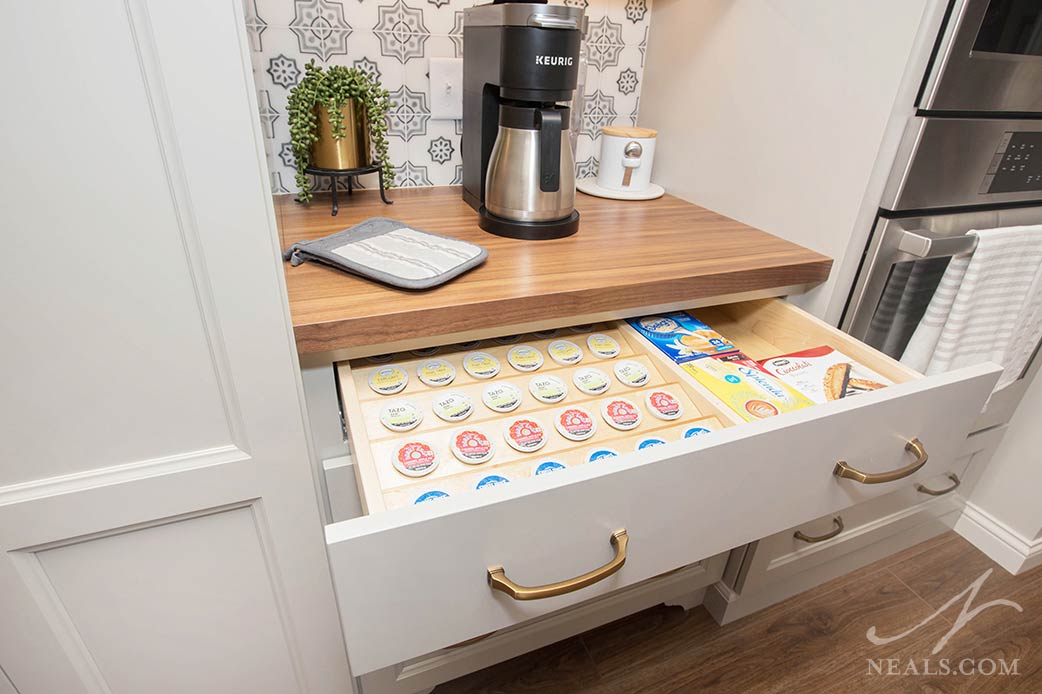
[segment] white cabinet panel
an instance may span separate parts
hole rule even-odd
[[[288,655],[276,593],[268,579],[277,568],[270,564],[255,507],[247,506],[84,541],[32,553],[69,622],[112,691],[181,694],[185,692],[212,692],[254,694],[291,692],[298,688],[292,662]],[[226,662],[248,660],[255,664],[249,670],[228,669]]]
[[[4,64],[30,66],[10,73],[6,90],[16,97],[0,111],[0,131],[13,136],[5,138],[6,177],[0,193],[6,255],[12,260],[0,275],[0,294],[6,297],[2,327],[5,431],[19,433],[0,437],[0,485],[229,444],[230,431],[212,352],[222,350],[218,335],[209,334],[198,307],[206,288],[190,270],[186,247],[189,220],[179,218],[151,109],[149,93],[123,1],[64,4],[61,23],[53,20],[55,8],[37,3],[14,4],[0,52]]]
[[[4,387],[0,473],[0,664],[19,694],[76,694],[80,692],[349,692],[351,688],[324,546],[299,375],[284,290],[241,4],[238,0],[100,0],[87,3],[10,3],[0,57],[17,66],[6,86],[18,97],[0,109],[9,176],[0,190],[8,264],[0,278],[6,309],[2,323]]]

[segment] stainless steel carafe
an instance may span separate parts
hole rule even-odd
[[[500,109],[498,133],[487,168],[485,207],[489,213],[505,220],[521,222],[551,222],[569,218],[574,212],[575,189],[574,160],[568,135],[569,111],[567,107],[501,104]]]

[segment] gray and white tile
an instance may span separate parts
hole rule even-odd
[[[429,60],[433,57],[462,57],[462,10],[477,3],[473,0],[245,0],[244,11],[258,91],[264,95],[263,127],[274,189],[296,191],[291,157],[283,147],[289,142],[286,102],[289,91],[303,73],[305,63],[313,57],[319,64],[355,66],[379,77],[382,84],[395,95],[389,138],[389,158],[401,171],[407,185],[451,185],[460,175],[459,122],[434,120],[430,116]],[[554,4],[585,5],[591,24],[585,103],[592,106],[577,140],[576,165],[594,171],[600,152],[599,128],[606,124],[630,124],[635,120],[643,78],[643,52],[650,22],[652,0],[550,0]],[[364,185],[376,188],[375,176]]]

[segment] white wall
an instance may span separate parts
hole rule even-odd
[[[836,261],[828,284],[795,301],[836,323],[870,227],[901,130],[912,111],[914,95],[939,23],[941,2],[934,0],[803,0],[799,2],[773,2],[769,0],[655,0],[639,123],[659,130],[654,177],[669,192],[832,257]]]

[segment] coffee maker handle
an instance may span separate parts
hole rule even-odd
[[[540,191],[545,192],[555,192],[559,190],[560,183],[562,119],[561,111],[554,109],[539,109],[540,124],[539,136],[540,142]]]

